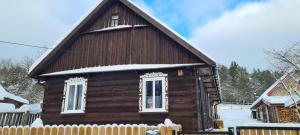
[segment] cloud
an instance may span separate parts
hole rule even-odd
[[[87,1],[85,0],[70,2],[58,0],[30,0],[32,1],[24,0],[10,0],[8,1],[1,1],[0,8],[0,14],[1,18],[0,25],[0,40],[8,41],[17,42],[28,44],[47,46],[51,46],[59,37],[79,19],[82,14],[88,10],[97,0],[93,0]],[[0,43],[0,58],[14,58],[18,59],[27,56],[37,56],[39,52],[44,50],[28,47],[23,47]]]
[[[269,64],[264,51],[268,49],[280,49],[292,44],[300,40],[300,0],[271,0],[269,1],[246,3],[242,4],[235,9],[231,11],[224,12],[220,17],[196,28],[192,34],[191,41],[203,50],[214,57],[219,63],[227,65],[234,60],[245,66],[249,69],[254,68],[269,68]]]

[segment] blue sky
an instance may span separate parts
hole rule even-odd
[[[254,68],[262,68],[260,69],[272,68],[268,58],[264,52],[268,50],[285,48],[300,40],[300,0],[183,0],[133,0],[137,5],[151,14],[189,40],[193,45],[213,58],[220,64],[229,65],[231,61],[236,61],[250,70]],[[0,40],[24,43],[50,47],[83,15],[99,1],[97,0],[77,0],[71,1],[67,0],[63,1],[59,0],[30,0],[10,0],[0,2]],[[15,46],[0,43],[0,59],[5,58],[21,59],[26,56],[37,58],[44,50],[35,48]]]

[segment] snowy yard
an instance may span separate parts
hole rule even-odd
[[[219,114],[221,118],[224,122],[224,128],[226,129],[229,127],[233,127],[245,125],[251,124],[262,123],[258,121],[251,118],[251,114],[250,105],[242,105],[224,104],[220,104],[218,107]]]

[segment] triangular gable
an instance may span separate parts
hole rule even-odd
[[[103,0],[85,16],[71,29],[72,30],[62,38],[55,43],[54,49],[50,50],[49,50],[40,57],[31,67],[29,71],[29,76],[34,76],[39,69],[40,69],[43,64],[47,63],[50,59],[52,57],[64,46],[64,44],[80,31],[89,21],[91,19],[98,13],[106,7],[110,6],[111,3],[116,1],[120,1],[121,2],[127,7],[133,11],[151,24],[158,29],[175,41],[180,45],[196,56],[200,59],[204,61],[207,64],[213,66],[217,64],[209,57],[202,52],[201,52],[194,47],[186,40],[178,34],[170,29],[170,28],[164,25],[156,19],[148,14],[144,11],[131,2],[127,0]]]

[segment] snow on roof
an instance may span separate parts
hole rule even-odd
[[[268,88],[256,101],[252,103],[251,108],[251,109],[257,104],[261,101],[262,101],[264,97],[268,97],[268,93],[273,90],[273,88],[277,86],[281,81],[282,80],[288,76],[290,72],[291,73],[294,69],[291,68],[287,73],[286,73],[279,79]]]
[[[90,14],[91,14],[94,9],[96,9],[96,7],[104,0],[99,0],[97,4],[95,4],[95,6],[89,9],[89,11],[76,22],[63,36],[56,41],[52,47],[52,49],[49,49],[43,54],[33,63],[29,69],[29,73],[46,57],[48,55],[65,39],[77,26],[79,26],[80,23]]]
[[[91,67],[76,69],[71,70],[61,71],[50,73],[44,74],[40,76],[50,76],[61,75],[74,74],[87,73],[106,72],[120,71],[135,70],[141,70],[154,69],[173,68],[179,67],[196,66],[203,65],[203,63],[196,63],[192,64],[137,64],[121,65],[103,66],[95,67]]]
[[[52,49],[49,49],[34,62],[29,69],[29,73],[32,72],[33,69],[48,55],[66,38],[82,21],[90,14],[94,11],[103,0],[99,0],[99,2],[92,8],[82,17],[71,27],[71,29],[66,32],[60,39],[56,41],[52,47]],[[182,36],[172,29],[160,21],[155,17],[150,14],[146,11],[141,8],[139,8],[136,4],[129,0],[127,1],[132,4],[134,6],[141,10],[141,11],[145,13],[157,22],[159,23],[167,29],[186,42],[196,49],[198,50],[210,59],[214,61],[215,61],[214,59],[204,52],[197,47],[192,44]]]
[[[286,101],[292,98],[289,96],[266,96],[262,98],[264,99],[263,100],[271,104],[285,104]]]
[[[300,97],[296,95],[295,97],[294,95],[292,100],[292,98],[291,98],[284,103],[285,107],[290,107],[295,105],[295,103],[296,102],[297,104],[300,103]],[[294,98],[295,101],[295,102],[293,101]]]
[[[42,112],[41,104],[40,103],[36,103],[34,104],[27,104],[23,105],[19,108],[14,110],[16,112],[25,112],[29,111],[30,113],[34,114]]]
[[[29,103],[29,101],[21,97],[15,95],[8,92],[3,88],[1,84],[0,85],[0,100],[4,100],[4,98],[12,99],[13,100],[27,104]]]
[[[194,45],[191,43],[181,35],[172,29],[164,23],[160,21],[160,20],[153,16],[145,10],[144,10],[137,5],[133,2],[130,0],[127,1],[129,2],[136,7],[145,13],[157,22],[159,23],[167,29],[183,40],[199,51],[209,58],[210,59],[214,61],[215,61],[212,57],[203,51],[198,47]]]

